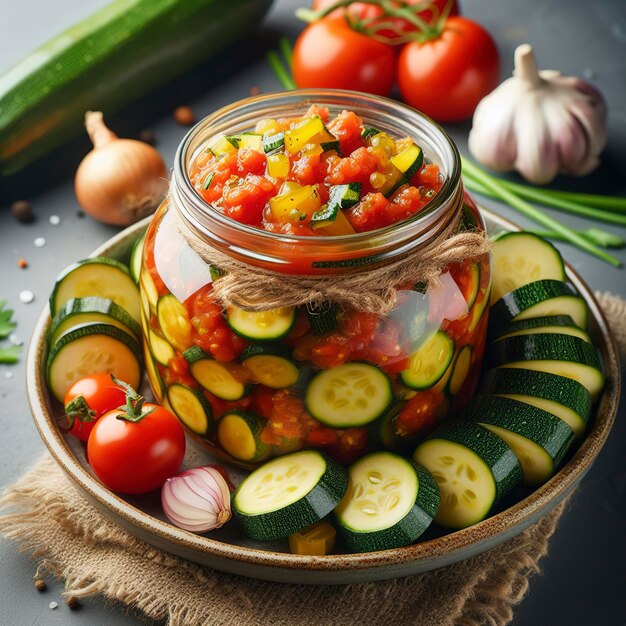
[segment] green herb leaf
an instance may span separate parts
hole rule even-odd
[[[11,320],[13,314],[13,310],[4,308],[7,304],[6,300],[0,300],[0,338],[5,338],[9,336],[16,326],[16,323]]]
[[[0,348],[0,364],[12,364],[17,362],[19,358],[21,351],[21,346],[14,345],[6,348]]]

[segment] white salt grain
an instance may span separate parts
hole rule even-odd
[[[19,298],[20,302],[27,304],[32,302],[33,301],[35,296],[34,295],[32,291],[26,290],[24,290],[19,293]]]
[[[61,219],[60,216],[52,214],[49,218],[49,223],[54,226],[56,226],[60,224],[61,223]]]
[[[34,245],[35,247],[40,248],[46,245],[46,239],[43,237],[37,237],[34,241]]]
[[[58,606],[57,602],[53,601],[52,600],[49,604],[49,608],[53,610],[57,608]]]

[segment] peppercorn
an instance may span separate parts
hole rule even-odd
[[[18,260],[18,266],[23,269],[27,268],[28,266],[28,264],[26,260],[22,258]]]
[[[69,608],[73,610],[77,608],[78,608],[79,604],[78,599],[74,596],[70,596],[66,598],[66,603]]]
[[[14,217],[20,222],[25,223],[29,223],[35,220],[35,216],[31,207],[30,203],[24,200],[20,200],[15,202],[11,205],[11,212]]]
[[[261,92],[261,90],[259,86],[254,86],[250,88],[250,93],[252,96],[256,96],[260,94]]]
[[[139,140],[150,145],[154,146],[156,142],[155,134],[149,129],[144,129],[139,134]]]
[[[195,116],[192,109],[188,106],[180,106],[175,109],[174,114],[174,118],[176,122],[184,126],[192,126],[195,122]]]
[[[46,590],[47,587],[45,581],[41,579],[36,579],[34,583],[36,589],[41,592]]]

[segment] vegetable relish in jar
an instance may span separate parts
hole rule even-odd
[[[447,265],[433,284],[395,284],[395,303],[389,312],[364,310],[333,301],[261,310],[225,305],[217,296],[214,285],[224,273],[211,259],[209,244],[244,260],[253,276],[261,268],[297,276],[328,272],[328,280],[338,275],[351,276],[409,252],[418,255],[434,232],[457,220],[456,233],[485,228],[475,206],[461,191],[457,152],[445,134],[429,120],[397,103],[365,95],[324,92],[317,105],[305,105],[297,94],[265,96],[244,101],[238,109],[216,113],[193,130],[181,148],[170,197],[158,211],[147,233],[140,279],[147,370],[154,392],[201,441],[246,466],[304,447],[322,448],[344,464],[372,449],[405,449],[429,434],[437,423],[463,407],[475,389],[485,343],[490,275],[489,254]],[[198,223],[199,236],[207,238],[208,254],[200,253],[184,239],[173,216],[177,210]]]

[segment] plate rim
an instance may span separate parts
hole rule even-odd
[[[569,462],[546,483],[518,502],[475,525],[426,541],[388,550],[366,553],[308,556],[240,546],[185,531],[152,516],[131,504],[99,483],[77,460],[54,422],[41,365],[44,349],[45,331],[50,319],[48,303],[39,317],[31,338],[26,365],[27,394],[32,415],[39,433],[50,453],[73,483],[100,509],[135,534],[140,531],[144,539],[167,551],[171,541],[187,555],[194,554],[215,560],[214,567],[225,570],[222,561],[253,565],[260,569],[302,570],[321,573],[372,570],[402,565],[434,562],[434,567],[465,558],[468,550],[483,551],[517,534],[545,515],[568,495],[585,475],[600,452],[612,428],[619,403],[621,381],[618,351],[606,319],[592,291],[576,271],[566,262],[567,275],[587,302],[601,339],[601,352],[605,367],[607,383],[597,407],[594,424]],[[151,222],[149,217],[122,231],[99,246],[90,256],[101,255],[125,242],[132,234],[146,227]],[[479,207],[487,221],[508,230],[519,231],[520,227],[484,208]]]

